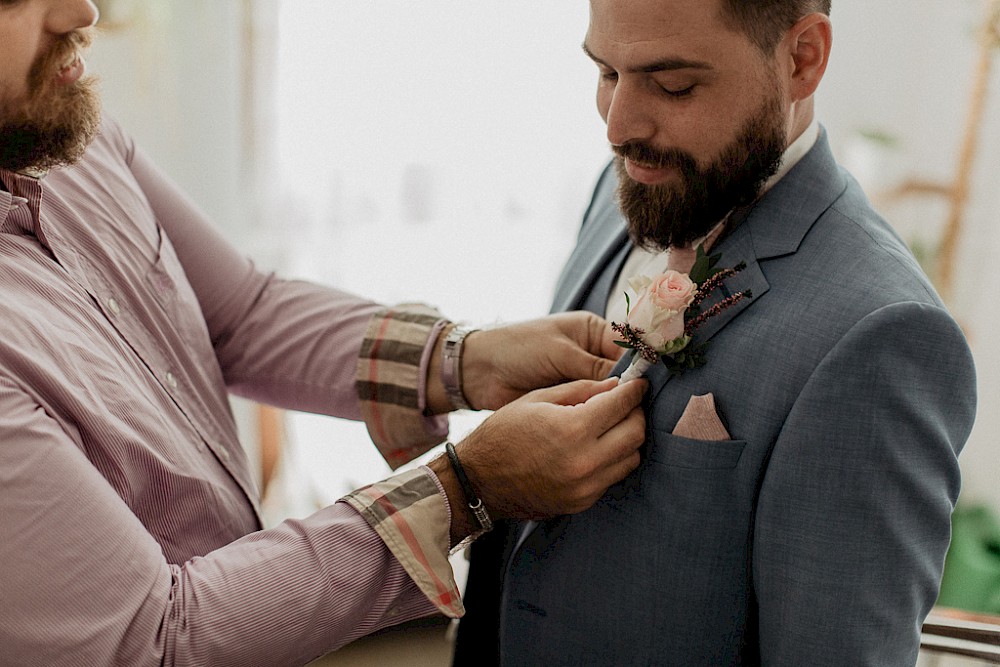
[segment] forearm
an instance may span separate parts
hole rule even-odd
[[[479,529],[467,505],[467,500],[453,469],[446,456],[440,456],[428,463],[428,467],[437,477],[442,487],[449,509],[450,518],[449,527],[449,546],[453,548]]]
[[[269,277],[265,286],[239,317],[229,320],[225,335],[214,342],[215,350],[230,391],[259,402],[289,409],[357,420],[362,418],[361,406],[355,385],[357,365],[366,331],[373,315],[380,310],[381,306],[336,290],[306,283],[283,281]]]

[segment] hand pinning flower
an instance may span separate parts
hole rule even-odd
[[[612,327],[623,339],[615,343],[634,351],[632,361],[619,380],[623,383],[640,377],[654,364],[662,358],[672,374],[679,374],[685,370],[703,365],[707,342],[692,348],[688,348],[695,329],[710,318],[745,298],[752,297],[749,290],[733,294],[703,313],[697,308],[706,297],[721,286],[725,280],[745,268],[745,264],[741,263],[732,269],[715,269],[720,255],[707,256],[700,245],[690,274],[669,270],[655,277],[637,276],[629,280],[629,287],[637,294],[634,306],[626,292],[626,321],[623,325],[613,321]]]

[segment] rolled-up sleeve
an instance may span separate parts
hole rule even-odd
[[[353,492],[343,499],[358,511],[376,532],[420,589],[442,614],[455,618],[464,614],[464,607],[448,560],[450,532],[450,509],[439,481],[429,469],[423,466]]]
[[[442,417],[425,416],[426,399],[424,394],[429,358],[438,334],[447,322],[437,311],[422,305],[407,305],[381,310],[372,317],[363,341],[357,368],[356,383],[362,415],[374,443],[388,463],[395,468],[413,459],[443,441],[447,434],[448,422]]]

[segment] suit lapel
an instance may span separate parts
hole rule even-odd
[[[701,310],[705,312],[716,304],[731,296],[740,292],[749,292],[750,297],[742,299],[734,305],[709,318],[695,331],[693,345],[706,342],[768,291],[769,285],[762,271],[746,228],[741,225],[715,249],[721,256],[718,266],[722,268],[733,268],[741,262],[746,262],[746,268],[727,279],[702,305]]]

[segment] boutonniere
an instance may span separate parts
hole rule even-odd
[[[716,268],[721,255],[707,255],[700,244],[696,251],[696,259],[689,273],[668,270],[654,277],[636,276],[629,280],[629,286],[636,296],[634,304],[626,291],[626,323],[612,322],[612,329],[623,338],[615,343],[632,351],[632,361],[619,380],[623,383],[641,377],[652,365],[662,360],[672,375],[703,365],[708,342],[691,346],[694,331],[709,319],[744,299],[752,297],[751,290],[746,290],[733,294],[703,312],[700,307],[704,300],[729,278],[745,268],[744,261],[731,268]]]

